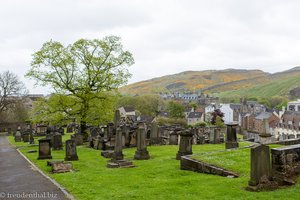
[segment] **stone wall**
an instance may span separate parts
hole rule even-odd
[[[238,177],[239,175],[235,173],[219,167],[197,160],[193,159],[189,156],[182,156],[180,162],[180,168],[183,170],[188,170],[203,173],[211,174],[215,175],[224,176]]]

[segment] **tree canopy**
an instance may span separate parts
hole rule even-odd
[[[26,94],[27,92],[25,86],[22,81],[19,80],[18,76],[13,73],[9,71],[5,71],[1,73],[0,74],[0,114],[4,111],[8,110],[10,106],[20,99],[17,98],[19,97]]]
[[[25,76],[36,80],[37,84],[44,86],[49,86],[55,90],[56,96],[43,103],[48,103],[48,111],[51,110],[51,113],[57,112],[61,112],[61,115],[70,115],[77,118],[83,124],[92,120],[95,116],[94,112],[99,110],[100,107],[111,108],[113,113],[111,102],[111,93],[127,82],[128,79],[131,75],[127,68],[134,63],[133,55],[128,51],[124,51],[119,37],[113,36],[109,36],[102,39],[87,40],[89,39],[81,39],[72,44],[65,46],[59,42],[51,41],[44,43],[41,49],[33,54],[33,59],[31,64],[31,68]],[[108,112],[98,116],[100,122],[107,118],[106,114],[112,114]],[[68,108],[69,112],[62,111],[63,107]]]

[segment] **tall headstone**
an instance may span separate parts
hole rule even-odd
[[[184,130],[179,132],[180,137],[179,150],[176,156],[176,159],[179,160],[181,159],[181,156],[187,155],[191,155],[192,153],[192,149],[193,135],[191,131],[192,130]]]
[[[137,151],[135,152],[134,159],[139,160],[148,160],[150,157],[148,150],[147,152],[146,141],[146,134],[145,123],[140,123],[138,124],[137,139]]]
[[[76,144],[74,140],[67,140],[66,143],[66,155],[64,160],[67,161],[74,161],[78,160],[77,150],[76,148]]]
[[[120,111],[118,109],[116,110],[115,111],[114,117],[114,121],[115,129],[118,125],[119,126],[121,119]]]
[[[150,141],[151,145],[155,145],[160,144],[159,137],[159,133],[158,126],[157,122],[153,122],[151,125],[151,132]]]
[[[122,147],[123,149],[122,145],[123,141],[122,143],[122,132],[120,127],[117,127],[116,131],[116,135],[114,148],[114,152],[113,159],[116,160],[123,160],[124,154],[123,156]]]
[[[266,178],[269,180],[271,177],[271,164],[269,147],[265,145],[257,145],[251,148],[251,161],[250,178],[249,185],[251,186],[255,186],[259,184],[261,182],[262,178]]]
[[[29,144],[34,144],[34,139],[32,131],[29,136]]]
[[[63,148],[62,140],[62,136],[61,134],[57,132],[57,134],[56,132],[53,136],[53,140],[52,149],[55,150],[62,150]]]
[[[225,147],[227,149],[238,148],[239,146],[238,142],[237,141],[237,134],[236,129],[238,125],[238,123],[233,122],[231,123],[226,124],[227,128],[226,136]]]
[[[14,137],[15,142],[21,142],[22,140],[21,134],[20,131],[17,131]]]
[[[39,142],[39,154],[38,159],[52,159],[51,153],[50,140],[48,139],[42,139],[38,140]]]

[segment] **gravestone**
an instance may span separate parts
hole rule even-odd
[[[130,161],[124,160],[123,158],[124,156],[122,150],[122,131],[120,127],[118,126],[116,129],[116,137],[115,141],[114,152],[110,161],[108,161],[107,167],[110,168],[125,168],[134,167],[133,163]],[[103,155],[104,157],[104,154],[100,154]]]
[[[238,123],[233,122],[231,123],[226,124],[227,128],[226,136],[225,147],[227,149],[238,148],[239,146],[238,142],[237,141],[237,136],[236,129],[238,125]]]
[[[10,135],[11,135],[12,131],[12,129],[11,128],[7,128],[7,134]]]
[[[56,132],[53,136],[53,142],[52,146],[53,150],[62,150],[63,148],[62,140],[62,136],[61,134],[57,132],[57,134]]]
[[[217,144],[221,143],[220,140],[220,131],[222,131],[218,128],[211,128],[211,130],[209,134],[209,142],[212,144]]]
[[[52,133],[53,134],[54,133],[50,132],[46,134],[46,139],[49,139],[50,141],[50,147],[52,147],[53,137]]]
[[[34,144],[34,138],[32,133],[30,133],[29,138],[29,144]]]
[[[134,159],[139,160],[148,160],[150,157],[148,150],[147,152],[146,141],[146,134],[145,123],[140,123],[138,124],[137,139],[137,151],[135,152]]]
[[[271,164],[269,147],[265,145],[257,145],[251,148],[251,160],[250,177],[249,186],[256,186],[264,181],[265,177],[267,180],[271,180]]]
[[[22,140],[21,134],[20,131],[17,131],[14,137],[15,142],[21,142]]]
[[[121,127],[117,127],[116,131],[116,135],[114,149],[114,154],[113,159],[116,160],[123,160],[124,154],[123,156],[122,147],[123,149],[122,145],[123,141],[122,143],[122,132],[120,128]]]
[[[74,161],[78,160],[78,157],[76,148],[76,144],[74,140],[67,140],[66,143],[66,155],[64,160],[67,161]]]
[[[114,119],[114,123],[115,129],[118,125],[119,126],[121,119],[120,111],[119,110],[115,110]]]
[[[150,141],[151,145],[156,145],[160,144],[159,134],[159,130],[157,122],[153,122],[151,125],[151,132]]]
[[[75,141],[76,145],[82,145],[83,143],[83,135],[79,133],[74,133],[76,134],[71,135],[71,139]]]
[[[169,145],[178,145],[178,133],[175,131],[171,131],[169,137]]]
[[[29,131],[28,133],[27,131],[23,133],[22,136],[23,142],[29,142],[30,136]]]
[[[39,154],[38,159],[52,159],[51,153],[50,140],[48,139],[42,139],[38,140],[39,142]]]
[[[66,129],[67,133],[72,133],[73,131],[73,126],[72,125],[68,125],[67,127],[67,131]]]
[[[181,159],[181,156],[187,155],[191,155],[192,153],[192,141],[193,135],[191,131],[192,130],[184,130],[179,132],[180,137],[179,150],[176,156],[176,159],[179,160]]]

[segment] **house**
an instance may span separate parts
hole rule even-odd
[[[196,124],[204,121],[204,116],[202,112],[190,112],[187,117],[187,124],[190,125],[194,125]]]
[[[280,120],[274,113],[270,112],[263,112],[259,114],[254,118],[253,125],[253,127],[252,131],[254,131],[260,134],[265,134],[266,132],[266,129],[264,120],[267,120],[268,124],[270,130],[267,130],[271,135],[274,135],[274,130],[276,126],[276,125]]]
[[[136,114],[135,109],[132,107],[120,107],[119,109],[121,117],[135,116]]]
[[[239,122],[239,125],[241,125],[241,104],[221,104],[219,109],[220,109],[223,114],[224,112],[224,116],[223,119],[225,124],[228,123],[235,121]]]
[[[276,137],[280,140],[282,140],[292,138],[300,137],[300,111],[285,111],[281,117],[280,121],[277,125],[274,132],[275,132],[275,137]]]
[[[300,111],[300,99],[299,99],[296,101],[288,102],[287,106],[287,110],[290,111]]]

